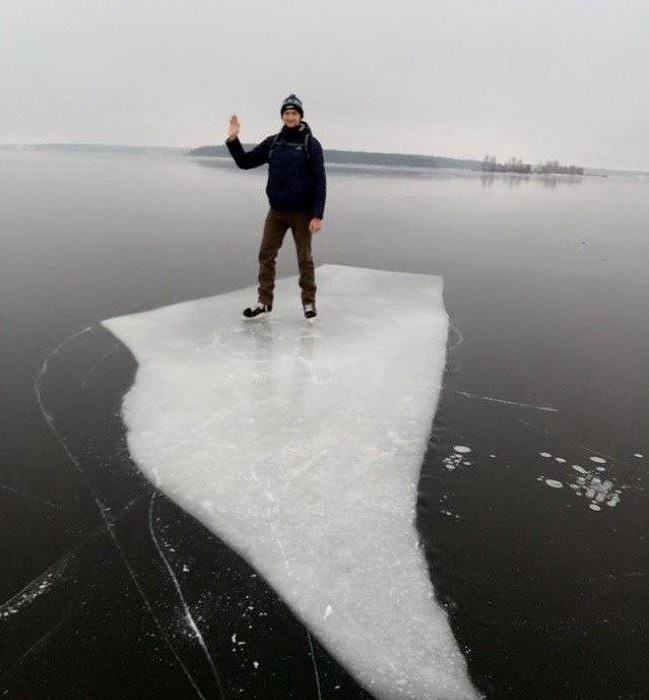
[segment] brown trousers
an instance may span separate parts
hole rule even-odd
[[[285,236],[287,229],[291,228],[296,247],[299,271],[299,281],[302,303],[315,303],[316,286],[315,281],[311,244],[312,235],[308,227],[312,215],[307,211],[278,211],[271,207],[265,219],[263,235],[259,251],[258,297],[260,302],[272,306],[275,281],[276,258]]]

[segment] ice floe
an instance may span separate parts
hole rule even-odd
[[[444,369],[448,318],[443,306],[440,277],[327,265],[318,268],[319,315],[314,326],[304,323],[296,276],[277,280],[272,317],[247,323],[240,318],[241,310],[256,299],[256,286],[103,322],[131,351],[139,364],[133,386],[124,399],[122,411],[131,455],[146,477],[238,552],[273,586],[326,647],[377,698],[477,698],[443,608],[436,601],[414,523],[419,472],[427,445]],[[457,458],[464,462],[469,449],[458,445]]]

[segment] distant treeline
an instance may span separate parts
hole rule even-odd
[[[530,173],[541,173],[546,174],[551,173],[584,175],[584,167],[573,165],[564,166],[560,165],[558,160],[547,161],[546,163],[540,163],[534,167],[525,163],[520,159],[513,157],[505,164],[497,163],[494,156],[486,155],[482,163],[482,170],[486,172],[503,172]]]
[[[323,152],[326,162],[335,163],[360,164],[382,166],[428,167],[433,168],[440,167],[436,158],[430,156],[387,153],[363,152],[356,152],[328,149]],[[225,156],[229,157],[229,153],[225,146],[204,146],[193,149],[188,153],[192,156]],[[256,144],[243,144],[245,150],[251,150]]]
[[[458,168],[480,170],[480,161],[475,159],[461,159],[445,157],[394,153],[376,152],[346,151],[334,149],[324,149],[325,162],[342,164],[399,167],[450,168]],[[205,156],[230,157],[227,149],[223,144],[214,146],[202,146],[189,151],[188,156]],[[245,150],[250,150],[256,144],[243,144]]]

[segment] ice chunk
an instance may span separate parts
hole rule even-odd
[[[418,476],[442,382],[448,325],[440,277],[328,265],[317,268],[319,314],[313,326],[303,319],[296,276],[277,280],[272,317],[245,322],[240,311],[256,299],[255,286],[103,322],[128,347],[139,363],[134,385],[125,397],[122,409],[130,452],[143,473],[157,486],[242,555],[260,572],[331,652],[376,698],[459,699],[479,697],[467,676],[465,660],[453,638],[445,611],[437,604],[414,526]],[[330,605],[335,614],[323,615]]]

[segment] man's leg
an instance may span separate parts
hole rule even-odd
[[[258,255],[259,262],[258,287],[258,299],[262,304],[272,305],[275,279],[276,258],[284,237],[290,223],[278,212],[270,208],[265,220],[263,234]]]
[[[315,303],[316,289],[313,260],[311,246],[312,235],[308,227],[311,218],[308,212],[296,212],[292,214],[292,223],[291,228],[296,247],[299,270],[300,274],[299,279],[299,283],[301,291],[302,304],[311,303]]]

